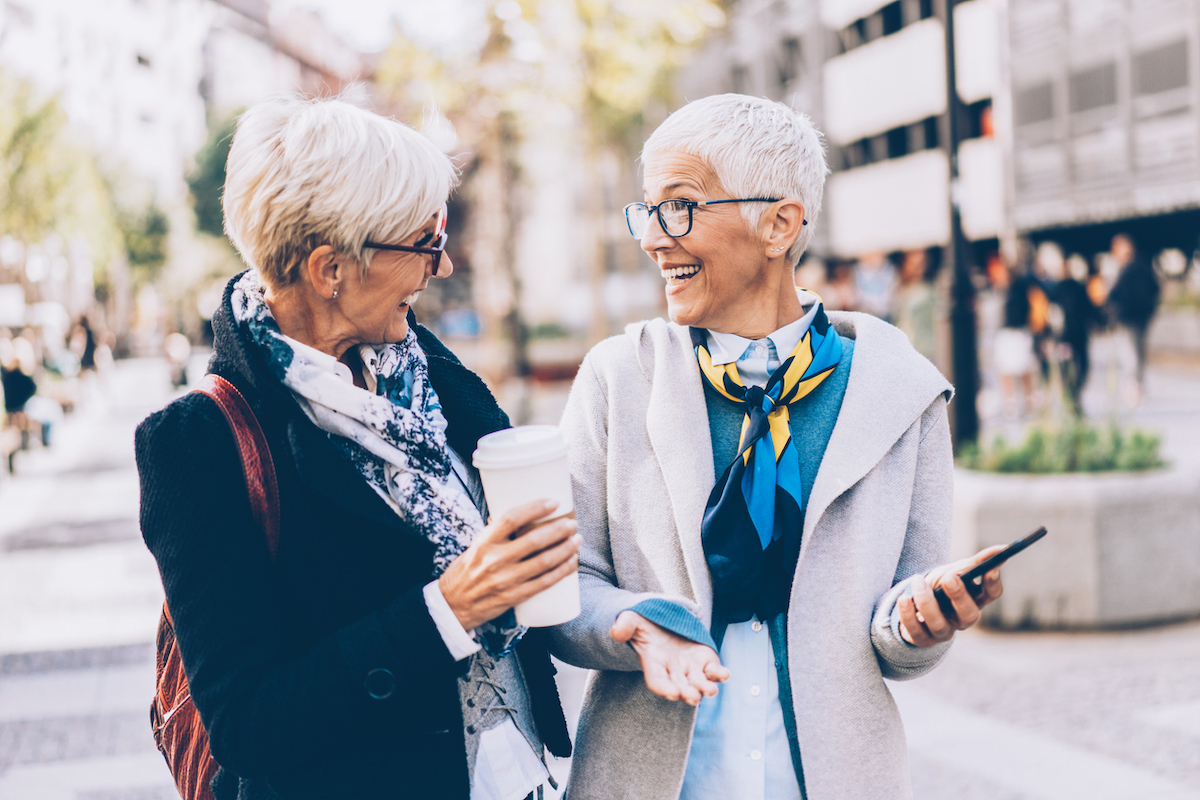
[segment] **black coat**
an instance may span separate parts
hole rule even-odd
[[[240,461],[224,416],[208,397],[189,393],[143,421],[136,432],[136,454],[141,483],[141,526],[145,542],[157,560],[194,700],[211,738],[212,751],[222,769],[214,782],[218,800],[437,798],[469,797],[462,719],[456,681],[468,664],[452,660],[425,606],[421,588],[432,579],[433,544],[401,520],[369,486],[327,434],[311,423],[286,389],[272,377],[230,321],[231,280],[213,324],[215,341],[210,370],[228,379],[243,393],[264,428],[278,476],[281,520],[278,554],[274,564],[252,517]],[[410,315],[448,422],[449,444],[469,460],[479,436],[509,425],[484,383]],[[516,649],[528,682],[539,731],[551,753],[568,755],[570,744],[541,630],[533,629]]]

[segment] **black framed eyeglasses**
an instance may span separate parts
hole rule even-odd
[[[446,232],[448,209],[444,203],[439,216],[438,227],[438,233],[434,235],[434,244],[423,246],[410,246],[379,243],[368,240],[364,244],[364,248],[378,249],[394,251],[428,254],[432,256],[431,275],[436,276],[448,237]]]
[[[668,199],[656,205],[649,205],[645,203],[632,203],[624,207],[626,220],[629,231],[633,237],[640,240],[645,235],[652,215],[657,215],[660,225],[665,233],[673,238],[677,238],[687,235],[692,229],[694,208],[701,206],[730,203],[753,202],[778,202],[780,198],[742,198],[702,201],[697,201],[686,199]]]

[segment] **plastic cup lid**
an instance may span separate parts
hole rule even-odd
[[[564,457],[567,453],[567,445],[559,427],[552,425],[527,425],[507,429],[488,434],[479,440],[473,458],[473,465],[480,469],[501,469],[527,466]]]

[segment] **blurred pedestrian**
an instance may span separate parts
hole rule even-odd
[[[1120,270],[1116,281],[1107,297],[1114,317],[1128,332],[1133,344],[1135,355],[1135,403],[1140,401],[1145,392],[1145,367],[1147,356],[1147,332],[1160,302],[1160,284],[1151,262],[1139,253],[1132,238],[1128,234],[1120,233],[1112,238],[1110,250],[1113,261]]]
[[[895,305],[895,325],[907,334],[915,349],[932,362],[937,363],[936,308],[937,304],[935,289],[929,279],[928,257],[926,249],[916,249],[905,253]]]
[[[1021,416],[1038,405],[1038,394],[1035,388],[1035,374],[1038,370],[1038,360],[1035,350],[1034,325],[1041,331],[1045,325],[1045,295],[1036,279],[1024,270],[1009,268],[997,275],[1000,281],[999,287],[1005,292],[1002,327],[995,333],[993,359],[996,371],[1000,379],[1006,413],[1012,416]]]
[[[79,357],[81,372],[95,371],[97,367],[96,355],[98,343],[96,334],[87,316],[83,315],[80,319],[75,330],[72,335],[72,348]]]
[[[12,340],[6,338],[0,339],[0,384],[3,390],[3,401],[8,425],[20,432],[20,449],[28,449],[31,434],[38,424],[27,412],[27,406],[37,393],[35,352],[32,344],[24,335]]]
[[[1082,394],[1090,369],[1089,347],[1092,329],[1103,325],[1105,318],[1100,309],[1092,302],[1087,286],[1089,279],[1087,262],[1080,254],[1073,254],[1066,260],[1065,273],[1060,280],[1049,287],[1050,301],[1061,310],[1062,324],[1058,336],[1060,352],[1060,364],[1064,386],[1073,410],[1077,416],[1083,417]]]
[[[820,296],[831,310],[852,311],[859,311],[859,302],[855,280],[854,267],[853,262],[843,259],[830,259],[827,263],[827,270],[828,280],[825,293]]]
[[[143,537],[158,562],[191,694],[219,766],[213,783],[216,800],[331,798],[354,800],[405,797],[495,800],[532,796],[548,778],[543,749],[566,756],[570,745],[542,630],[519,628],[510,609],[576,569],[575,522],[564,517],[535,526],[552,508],[535,500],[485,524],[481,485],[470,459],[480,436],[509,425],[486,386],[412,316],[411,306],[433,276],[448,277],[454,266],[445,254],[446,200],[458,176],[449,158],[415,130],[341,101],[285,99],[264,101],[241,116],[232,142],[223,197],[226,230],[251,269],[231,279],[213,321],[215,340],[210,369],[236,386],[262,425],[277,475],[280,512],[278,555],[274,562],[250,508],[240,459],[226,421],[210,397],[190,392],[140,424],[136,439]]]
[[[869,313],[886,321],[891,321],[898,281],[895,265],[883,252],[873,252],[863,255],[855,269],[855,285],[858,302],[858,310]]]
[[[579,371],[561,423],[570,444],[576,511],[585,543],[581,557],[582,615],[551,630],[558,656],[594,672],[582,712],[568,795],[573,800],[717,800],[736,798],[875,800],[912,797],[903,728],[884,678],[915,678],[938,663],[954,633],[979,620],[979,606],[955,576],[970,560],[948,566],[953,466],[946,409],[951,386],[897,329],[870,315],[826,312],[819,297],[795,289],[791,275],[818,221],[826,169],[820,135],[802,113],[770,100],[727,93],[695,101],[667,118],[643,146],[644,201],[625,207],[629,230],[660,268],[670,319],[636,324],[591,350]],[[944,579],[954,607],[943,613],[930,588]],[[983,605],[1001,594],[994,572],[977,602]]]

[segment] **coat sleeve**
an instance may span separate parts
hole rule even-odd
[[[900,637],[897,601],[906,589],[906,579],[945,563],[949,556],[949,536],[952,510],[953,462],[946,400],[940,395],[922,415],[913,489],[906,535],[891,589],[883,595],[876,607],[871,628],[871,638],[884,678],[899,680],[915,678],[932,669],[948,651],[952,640],[926,648],[913,646]]]
[[[608,436],[608,398],[592,352],[585,360],[571,390],[560,425],[569,446],[572,487],[578,530],[583,539],[580,552],[581,615],[570,622],[550,629],[552,654],[565,662],[587,669],[626,671],[640,671],[640,661],[630,645],[617,642],[610,636],[610,629],[620,613],[650,599],[672,601],[695,613],[682,599],[661,594],[629,591],[620,587],[610,537],[608,506],[609,441]]]
[[[145,542],[157,560],[192,696],[210,737],[211,750],[219,764],[242,777],[254,779],[289,773],[293,766],[316,759],[337,759],[405,736],[458,735],[457,703],[448,703],[440,687],[454,691],[453,677],[467,664],[453,660],[428,612],[420,585],[401,591],[385,606],[313,642],[299,644],[283,634],[286,609],[280,609],[272,588],[273,568],[262,533],[252,518],[240,460],[226,421],[211,399],[191,394],[142,422],[134,439],[141,487],[141,528]],[[286,557],[287,509],[283,509],[283,553]]]

